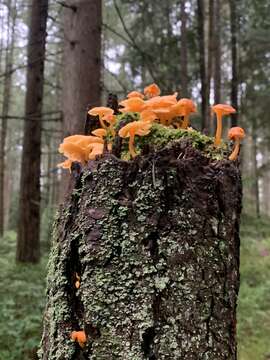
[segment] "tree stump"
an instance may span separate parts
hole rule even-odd
[[[237,163],[226,160],[215,161],[207,157],[185,140],[171,142],[161,150],[137,157],[131,161],[122,161],[111,154],[90,163],[77,179],[72,193],[58,215],[54,235],[54,242],[49,264],[47,303],[44,319],[44,329],[40,359],[59,360],[89,359],[94,360],[139,360],[222,359],[231,360],[236,359],[236,308],[239,285],[239,220],[241,208],[241,178]],[[71,331],[83,329],[86,333],[87,341],[84,348],[70,339]],[[80,276],[80,288],[75,288],[76,276]]]

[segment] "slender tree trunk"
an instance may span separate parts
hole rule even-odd
[[[208,9],[209,9],[208,30],[208,43],[207,74],[207,85],[206,90],[207,105],[208,103],[207,110],[207,118],[208,122],[207,127],[208,131],[212,130],[213,124],[211,121],[210,117],[211,113],[209,103],[210,103],[211,85],[213,73],[213,65],[214,43],[214,0],[209,0]]]
[[[241,205],[241,183],[239,170],[235,162],[210,160],[192,146],[183,141],[171,144],[160,151],[136,158],[128,162],[120,160],[111,155],[97,161],[93,161],[76,182],[74,190],[64,205],[56,222],[55,238],[50,259],[46,307],[44,319],[44,329],[40,359],[45,360],[90,360],[113,359],[134,360],[157,359],[184,360],[195,359],[236,360],[236,306],[239,283],[239,220]],[[86,346],[81,348],[78,343],[69,340],[71,332],[84,329],[87,336]],[[75,289],[76,273],[80,278],[80,288]]]
[[[238,80],[237,49],[237,26],[239,26],[237,19],[237,4],[235,0],[231,0],[229,1],[230,5],[230,16],[231,38],[231,57],[232,69],[231,92],[231,103],[234,108],[238,109]],[[236,113],[231,115],[231,126],[236,126],[238,121],[238,116],[237,111]]]
[[[83,133],[85,112],[89,104],[91,107],[100,105],[101,97],[101,88],[100,84],[101,78],[101,32],[102,10],[102,4],[101,0],[93,0],[89,1],[81,0],[66,0],[66,6],[63,10],[64,14],[64,59],[63,68],[64,72],[63,85],[63,98],[64,128],[66,134]]]
[[[180,62],[181,66],[181,76],[180,74],[181,82],[181,94],[180,92],[181,97],[188,97],[189,94],[188,89],[188,63],[187,42],[187,28],[186,30],[187,22],[187,15],[185,7],[186,5],[186,0],[181,0],[180,3],[180,8],[181,14],[180,12],[181,30],[181,36],[180,38],[181,44]]]
[[[220,6],[221,8],[220,0],[215,0],[214,5],[214,29],[213,33],[214,51],[214,100],[215,104],[217,104],[221,103],[221,39],[220,35],[221,31],[220,14]]]
[[[6,149],[7,127],[7,117],[9,114],[11,92],[12,82],[12,73],[11,73],[13,61],[13,57],[15,37],[16,10],[11,1],[10,1],[8,5],[8,14],[10,30],[8,31],[7,44],[9,41],[9,48],[6,49],[5,70],[4,85],[3,96],[2,115],[1,122],[0,145],[0,236],[2,236],[4,231],[5,219],[5,198],[6,194],[5,187],[5,181],[6,159]]]
[[[202,126],[202,130],[207,130],[209,122],[208,119],[208,109],[209,103],[207,85],[206,63],[205,54],[205,13],[204,0],[197,0],[197,9],[198,31],[199,52],[200,60],[200,67],[201,89],[201,104]]]
[[[26,119],[24,127],[23,152],[22,157],[21,175],[18,238],[17,247],[17,261],[26,262],[35,262],[39,261],[40,255],[40,172],[41,150],[41,126],[44,73],[46,26],[48,11],[48,0],[32,0],[28,44],[27,88],[26,95],[25,115]]]

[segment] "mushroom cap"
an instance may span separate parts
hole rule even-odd
[[[186,98],[182,98],[177,102],[176,109],[178,109],[179,113],[177,114],[180,116],[190,115],[188,114],[193,113],[197,111],[195,103],[190,99]]]
[[[146,96],[150,98],[160,95],[161,91],[157,84],[153,83],[154,84],[151,84],[144,88],[144,93]]]
[[[145,110],[140,113],[140,120],[146,122],[152,122],[156,120],[157,119],[157,115],[151,110]]]
[[[223,104],[219,104],[212,106],[212,110],[218,115],[219,113],[222,117],[224,115],[228,115],[236,112],[236,111],[231,105]]]
[[[92,130],[92,134],[96,136],[97,137],[102,138],[106,136],[107,132],[106,130],[102,128],[99,128],[97,129],[93,131]]]
[[[177,98],[176,100],[177,94],[176,92],[175,94],[171,95],[161,96],[157,96],[150,99],[145,102],[145,105],[146,109],[151,109],[153,110],[158,108],[169,107],[177,103]]]
[[[244,138],[245,136],[245,132],[243,128],[239,127],[233,127],[229,129],[228,136],[229,139],[232,140],[240,139],[240,140]]]
[[[119,130],[119,136],[123,138],[126,138],[131,136],[132,134],[142,136],[149,134],[152,124],[150,122],[146,122],[141,120],[140,121],[136,121],[129,123]]]
[[[71,143],[78,144],[81,146],[87,146],[91,143],[97,142],[102,143],[103,143],[103,140],[95,136],[87,135],[74,135],[64,138],[63,143]]]
[[[63,142],[59,147],[59,152],[63,154],[70,160],[73,162],[74,161],[80,162],[84,162],[86,159],[85,149],[84,149],[80,146],[77,144],[69,142]]]
[[[120,106],[121,105],[125,107],[119,110],[122,112],[140,112],[144,110],[145,106],[145,101],[138,97],[133,97],[128,99],[127,99],[120,102]]]
[[[67,137],[63,140],[63,142],[59,147],[59,152],[63,154],[72,162],[76,161],[82,163],[88,160],[89,156],[89,145],[98,143],[99,144],[103,147],[104,140],[102,138],[94,136],[78,135],[75,135]]]
[[[128,92],[127,98],[132,98],[137,97],[143,99],[144,97],[145,96],[141,93],[137,91],[133,91],[129,93]]]
[[[106,107],[95,107],[91,109],[88,111],[88,115],[89,114],[93,116],[100,116],[98,117],[102,118],[107,115],[115,113],[114,112],[114,110],[110,108]]]

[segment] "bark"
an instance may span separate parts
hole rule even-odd
[[[159,151],[138,157],[129,162],[120,160],[111,155],[89,163],[88,168],[75,180],[75,187],[67,202],[61,208],[54,232],[54,241],[49,263],[47,302],[44,319],[44,329],[40,359],[44,360],[77,359],[105,360],[123,359],[127,360],[162,359],[220,359],[236,360],[236,304],[239,285],[239,220],[241,205],[241,182],[239,170],[235,162],[210,160],[186,141],[175,141]],[[84,328],[87,335],[87,345],[83,348],[70,340],[70,332]],[[80,289],[75,288],[75,273],[81,277]]]
[[[186,27],[187,21],[187,14],[185,9],[186,1],[187,0],[181,0],[180,5],[180,9],[181,13],[180,17],[181,25],[181,52],[180,56],[181,72],[181,97],[188,97],[188,64],[187,43],[187,31]]]
[[[63,79],[63,96],[64,127],[65,135],[83,133],[84,125],[82,121],[85,112],[88,105],[92,107],[100,105],[101,89],[101,13],[102,4],[101,0],[86,1],[84,0],[69,0],[65,2],[69,7],[65,6],[63,10],[64,14],[64,59],[63,68],[64,72]]]
[[[205,15],[204,0],[197,0],[197,8],[198,30],[199,54],[200,69],[201,91],[201,107],[202,123],[202,127],[201,125],[202,130],[208,129],[209,120],[208,119],[208,110],[209,102],[207,84],[206,64],[205,55],[205,28],[204,30],[205,22]]]
[[[214,5],[214,32],[213,36],[214,48],[213,52],[215,53],[213,54],[214,60],[214,103],[217,104],[221,103],[221,40],[220,35],[221,31],[220,18],[220,6],[221,8],[220,0],[215,0]]]
[[[9,49],[6,50],[5,67],[4,87],[3,94],[2,117],[1,122],[0,145],[0,236],[2,236],[4,231],[5,219],[5,194],[6,196],[5,187],[5,181],[6,159],[6,151],[7,129],[7,118],[9,114],[12,79],[12,68],[14,47],[15,37],[15,32],[16,10],[13,6],[11,0],[8,5],[8,12],[9,24],[10,28],[8,32]]]
[[[18,238],[17,247],[17,261],[26,262],[35,262],[39,261],[40,255],[40,173],[41,147],[41,118],[43,90],[45,50],[46,30],[46,26],[48,11],[48,0],[33,0],[31,6],[30,29],[29,28],[28,49],[27,84],[25,111],[25,117],[22,160],[21,171],[19,218]]]
[[[231,102],[232,106],[236,109],[238,109],[238,75],[237,56],[238,58],[237,51],[237,26],[239,26],[237,19],[237,6],[235,1],[234,0],[230,0],[230,16],[231,38],[231,55],[232,69],[231,92]],[[238,116],[237,111],[236,113],[231,115],[231,126],[237,126],[238,118]]]

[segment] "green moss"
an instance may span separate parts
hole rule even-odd
[[[215,160],[222,160],[223,158],[228,156],[229,148],[227,143],[223,142],[221,144],[218,148],[214,146],[214,138],[205,135],[200,132],[193,129],[186,130],[184,129],[177,129],[170,126],[164,126],[158,123],[154,123],[149,134],[150,135],[139,137],[141,136],[135,136],[135,145],[137,153],[140,154],[142,148],[148,144],[156,149],[160,149],[166,146],[171,142],[183,139],[187,140],[197,149],[203,152],[206,156],[211,158]],[[138,120],[140,114],[136,113],[126,113],[118,116],[117,127],[119,123],[124,121],[127,123]],[[123,139],[122,152],[122,159],[129,160],[130,158],[128,151],[128,139]]]

